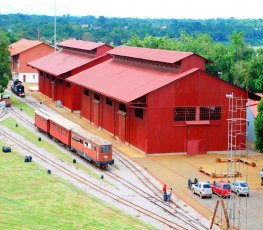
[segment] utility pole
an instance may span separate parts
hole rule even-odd
[[[56,37],[56,0],[54,0],[54,52],[56,52],[57,48],[56,42],[57,44]]]

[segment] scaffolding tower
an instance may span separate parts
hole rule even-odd
[[[247,182],[248,167],[246,164],[242,164],[239,159],[244,158],[248,158],[247,143],[247,127],[248,123],[246,119],[247,105],[247,98],[235,97],[233,93],[225,95],[228,99],[228,138],[227,164],[227,178],[228,182],[234,182],[238,180],[234,175],[240,174],[243,180]],[[228,216],[230,224],[230,229],[247,229],[247,198],[241,198],[232,193],[229,200],[226,201],[226,207],[228,211]]]

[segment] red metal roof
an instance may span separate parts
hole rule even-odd
[[[146,60],[161,62],[166,63],[171,63],[169,64],[175,63],[185,58],[195,54],[191,52],[182,52],[169,50],[153,49],[137,47],[124,46],[120,46],[118,47],[113,49],[107,52],[107,54],[116,55],[126,57],[136,58]]]
[[[63,74],[75,69],[92,61],[98,58],[98,56],[79,53],[63,50],[58,52],[57,52],[43,57],[28,63],[29,66],[53,75],[56,76]]]
[[[95,49],[104,45],[106,44],[104,43],[91,42],[80,40],[75,40],[71,39],[73,40],[67,40],[62,42],[58,44],[61,47],[66,47],[78,49],[84,50],[88,50],[89,51]]]
[[[130,102],[136,99],[168,84],[172,82],[199,69],[195,68],[180,74],[169,71],[162,70],[158,70],[151,68],[146,68],[142,66],[130,65],[118,62],[111,59],[87,70],[81,72],[67,79],[69,81],[82,86],[93,90],[107,96],[126,103]]]
[[[11,56],[13,56],[23,52],[27,50],[43,43],[44,42],[42,42],[38,40],[34,40],[20,39],[20,40],[16,42],[11,44],[9,47],[9,51]]]

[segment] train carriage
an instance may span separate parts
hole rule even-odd
[[[74,127],[76,128],[80,127],[78,125],[70,121],[59,115],[53,115],[55,116],[50,116],[49,121],[50,119],[50,135],[64,144],[69,147],[71,146],[71,131]]]
[[[35,111],[35,126],[40,130],[45,132],[49,136],[54,138],[62,143],[75,152],[89,161],[94,163],[98,166],[106,169],[109,163],[113,165],[114,161],[112,158],[112,143],[102,138],[95,136],[89,132],[85,130],[78,125],[68,120],[62,116],[54,113],[40,109]]]
[[[111,142],[99,137],[93,135],[87,131],[82,129],[72,129],[72,133],[71,148],[80,155],[90,161],[95,162],[97,166],[103,167],[104,165],[106,168],[108,164],[113,164],[114,162],[112,158],[112,144]]]
[[[39,130],[49,135],[50,131],[50,123],[49,119],[50,117],[50,113],[49,113],[42,109],[40,109],[35,111],[35,125],[38,129]]]

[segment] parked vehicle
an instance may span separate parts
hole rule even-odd
[[[12,85],[11,88],[12,92],[21,97],[25,97],[25,93],[23,84],[22,83],[22,82],[17,79],[15,80],[14,80]]]
[[[237,196],[243,195],[248,196],[249,196],[249,188],[248,184],[244,181],[236,181],[232,183],[231,186],[231,191],[237,194]]]
[[[35,111],[35,125],[38,129],[46,134],[50,137],[63,144],[72,151],[83,157],[96,165],[105,169],[107,168],[109,164],[114,164],[114,159],[112,159],[112,144],[111,142],[99,137],[92,134],[86,130],[83,129],[78,125],[68,120],[62,116],[54,113],[40,109]]]
[[[12,102],[11,97],[9,94],[2,94],[1,97],[1,102],[5,102],[5,107],[11,107]]]
[[[192,187],[193,194],[197,194],[201,197],[199,198],[207,197],[212,198],[212,190],[210,184],[207,182],[198,182],[194,184],[193,182]]]
[[[213,193],[218,195],[219,196],[223,197],[227,197],[229,198],[231,194],[231,185],[229,183],[222,181],[218,182],[215,182],[215,183],[211,185],[212,191]]]

